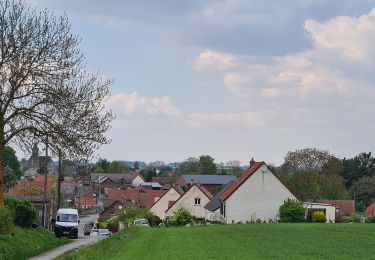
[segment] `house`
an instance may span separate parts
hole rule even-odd
[[[339,216],[343,218],[348,218],[353,214],[355,213],[355,201],[353,200],[326,200],[322,199],[324,200],[316,200],[313,202],[329,204],[334,206],[335,208],[336,216]]]
[[[234,223],[255,220],[259,219],[268,221],[277,219],[279,207],[288,199],[298,200],[297,196],[291,192],[276,174],[274,174],[264,162],[256,162],[252,159],[250,163],[250,167],[219,196],[220,206],[220,216],[222,221],[226,223]]]
[[[98,203],[97,194],[93,191],[91,187],[83,186],[78,188],[76,194],[75,203],[76,207],[79,207],[87,209],[96,209],[98,205]]]
[[[132,209],[136,207],[136,205],[132,202],[124,200],[117,200],[105,199],[103,203],[104,207],[104,210],[99,213],[99,217],[98,221],[100,222],[109,220],[110,219],[118,212],[123,209]]]
[[[198,184],[193,184],[186,192],[175,201],[171,203],[166,211],[165,210],[166,215],[171,216],[177,211],[181,208],[186,208],[190,213],[196,217],[201,218],[205,218],[206,212],[204,207],[213,197],[211,193],[202,185]]]
[[[186,190],[193,184],[198,184],[202,185],[212,194],[217,194],[222,188],[225,185],[232,181],[236,181],[237,177],[232,175],[182,175],[176,180],[176,184],[180,186],[182,189]]]
[[[159,218],[164,219],[166,214],[167,213],[165,213],[169,206],[183,195],[183,191],[178,185],[174,185],[176,186],[171,187],[162,197],[158,199],[150,209],[151,212],[159,217]]]
[[[220,196],[231,186],[233,182],[229,182],[231,183],[226,184],[219,193],[218,193],[206,204],[204,208],[206,209],[206,216],[205,218],[210,221],[221,221],[221,217],[220,212],[221,205]]]
[[[148,209],[152,207],[156,201],[160,199],[167,191],[168,190],[156,190],[140,188],[129,188],[124,190],[114,189],[108,189],[108,192],[107,199],[117,200],[124,201],[130,201],[142,207],[144,207]]]
[[[102,188],[102,189],[106,188],[123,187],[137,187],[141,184],[145,182],[144,181],[143,177],[139,174],[135,173],[92,173],[90,174],[90,178],[92,185],[93,186],[98,187],[98,186]]]

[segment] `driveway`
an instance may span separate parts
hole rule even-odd
[[[97,243],[99,240],[105,238],[104,236],[84,236],[83,232],[85,224],[92,221],[96,222],[98,218],[98,214],[94,214],[89,216],[80,218],[79,230],[78,239],[73,239],[71,243],[65,245],[54,249],[50,251],[46,252],[41,255],[31,258],[29,259],[32,260],[46,260],[53,259],[65,253],[65,252],[73,250],[78,249],[85,246]]]

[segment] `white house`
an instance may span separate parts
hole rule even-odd
[[[213,197],[211,193],[203,186],[199,184],[193,184],[183,195],[172,204],[169,207],[166,211],[167,215],[171,216],[177,211],[181,208],[186,208],[193,215],[199,218],[205,218],[206,213],[206,209],[204,207]]]
[[[158,199],[150,209],[151,212],[156,215],[162,219],[164,219],[166,215],[166,211],[171,204],[177,200],[182,196],[184,192],[178,187],[180,186],[173,186],[159,199]]]
[[[268,221],[277,219],[279,208],[287,198],[288,199],[298,200],[296,196],[288,189],[278,176],[274,174],[264,162],[255,162],[253,159],[250,163],[250,168],[244,173],[223,192],[218,197],[220,204],[220,217],[223,222],[228,223],[233,223],[242,222],[260,219]],[[212,214],[206,214],[210,217]]]

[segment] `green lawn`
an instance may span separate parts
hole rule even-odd
[[[64,238],[57,239],[52,232],[51,233],[44,229],[23,229],[16,227],[14,236],[0,236],[0,260],[7,259],[17,260],[20,259],[27,259],[30,257],[37,255],[61,245],[68,243],[70,239]]]
[[[163,228],[145,229],[122,232],[100,242],[96,245],[85,248],[77,252],[66,255],[60,259],[183,259],[307,259],[375,259],[375,224],[239,224],[237,225],[222,225],[188,228]]]

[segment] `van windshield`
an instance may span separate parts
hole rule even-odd
[[[63,214],[61,213],[57,215],[57,221],[60,222],[77,222],[77,215],[73,214]]]

